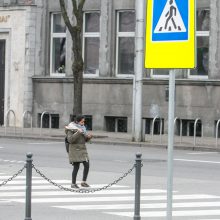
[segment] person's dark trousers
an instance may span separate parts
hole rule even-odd
[[[76,179],[80,165],[80,162],[74,162],[73,164],[72,179],[72,184],[76,184]],[[83,178],[82,180],[86,182],[89,171],[89,161],[84,161],[82,162],[84,166],[83,174]]]

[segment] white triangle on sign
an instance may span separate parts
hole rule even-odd
[[[175,0],[167,0],[167,2],[165,6],[158,22],[154,30],[154,33],[171,33],[182,32],[186,32],[186,29],[183,21],[177,6]]]

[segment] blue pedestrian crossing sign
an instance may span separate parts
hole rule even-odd
[[[181,1],[181,4],[177,5],[175,1],[173,0],[163,1],[159,0],[161,1],[154,1],[153,10],[152,40],[155,41],[172,41],[187,40],[188,38],[188,14],[186,9],[188,9],[188,1]]]
[[[195,68],[195,4],[194,0],[148,0],[147,11],[147,18],[146,39],[145,62],[145,68]],[[186,61],[189,57],[190,60]],[[160,63],[160,58],[162,59]]]

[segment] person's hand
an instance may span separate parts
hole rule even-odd
[[[89,133],[88,135],[87,133],[87,138],[91,139],[93,137],[91,133]]]
[[[79,128],[78,127],[78,131],[81,133],[83,133],[83,129]]]

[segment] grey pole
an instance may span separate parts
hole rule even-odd
[[[136,104],[135,100],[136,90],[136,86],[135,88],[136,84],[135,76],[134,74],[133,81],[133,96],[132,101],[133,99],[132,110],[132,141],[135,141],[135,102]]]
[[[139,220],[141,219],[140,212],[140,198],[141,182],[141,164],[142,160],[141,158],[142,154],[141,153],[137,153],[136,156],[136,161],[135,178],[135,205],[134,216],[134,220]]]
[[[172,220],[172,209],[173,189],[173,153],[174,133],[174,120],[175,100],[175,70],[170,70],[169,77],[169,104],[168,123],[168,169],[167,188],[167,220]]]
[[[31,215],[31,199],[32,183],[32,155],[33,157],[32,153],[27,153],[26,158],[26,199],[25,216],[26,216],[24,220],[32,220]]]
[[[133,108],[134,116],[133,114],[134,119],[132,121],[134,124],[133,133],[134,131],[134,141],[138,142],[143,140],[142,139],[142,131],[141,133],[142,127],[142,86],[143,82],[144,64],[144,29],[145,31],[144,25],[145,17],[144,19],[145,9],[145,0],[136,0],[135,8],[136,12],[136,20],[135,41],[135,66],[134,70],[135,74],[134,83],[135,83],[134,88],[135,88],[133,97],[133,101],[134,109]]]

